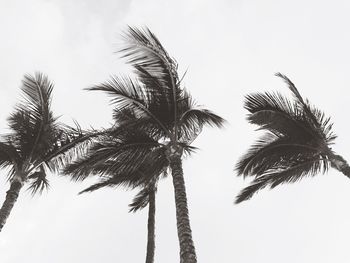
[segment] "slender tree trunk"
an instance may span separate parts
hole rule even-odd
[[[0,232],[5,224],[7,219],[9,216],[14,205],[17,200],[20,191],[23,185],[21,180],[20,179],[16,179],[11,182],[10,188],[7,192],[6,194],[6,198],[0,210]]]
[[[346,176],[350,178],[350,167],[346,160],[341,156],[336,154],[332,154],[330,157],[330,159],[332,167],[333,167],[344,174]]]
[[[181,157],[182,155],[182,149],[178,148],[175,146],[171,146],[168,150],[167,156],[170,163],[170,167],[172,171],[173,182],[175,195],[176,211],[177,225],[178,237],[180,245],[180,263],[197,263],[196,253],[192,237],[192,233],[190,225],[185,185],[183,174]]]
[[[149,194],[149,204],[148,223],[148,235],[147,248],[146,263],[153,263],[154,261],[155,247],[155,200],[155,191],[156,190],[152,189]]]

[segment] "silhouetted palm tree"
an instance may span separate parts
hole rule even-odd
[[[33,194],[38,192],[40,193],[50,185],[46,176],[48,172],[55,172],[65,159],[63,155],[81,142],[86,141],[87,136],[85,136],[78,126],[74,129],[58,123],[50,110],[51,96],[53,85],[45,75],[38,73],[34,76],[26,75],[22,82],[22,90],[23,98],[22,102],[18,104],[8,120],[10,129],[9,133],[0,137],[0,168],[7,168],[8,172],[8,179],[10,183],[10,189],[7,191],[6,198],[0,210],[0,232],[3,227],[13,207],[24,184],[28,185]]]
[[[114,77],[109,81],[89,89],[104,91],[110,94],[115,107],[116,112],[126,109],[135,111],[137,121],[134,119],[127,121],[123,124],[131,128],[135,127],[144,131],[166,147],[165,154],[171,168],[175,193],[176,213],[181,262],[188,263],[197,262],[188,213],[187,200],[182,167],[182,160],[183,152],[200,132],[203,126],[207,124],[214,126],[221,127],[224,120],[210,111],[197,106],[186,91],[181,86],[181,81],[177,72],[177,63],[170,57],[154,34],[148,29],[129,28],[125,35],[126,47],[120,51],[132,66],[139,81],[134,81],[129,78],[122,78]]]
[[[100,181],[81,192],[91,192],[106,187],[113,187],[122,186],[128,189],[133,189],[140,186],[142,189],[136,196],[130,206],[130,211],[135,212],[149,206],[148,227],[148,234],[146,263],[154,263],[155,237],[155,201],[156,185],[162,174],[165,175],[169,164],[165,154],[166,149],[162,144],[142,131],[136,129],[130,130],[126,126],[117,127],[104,131],[104,135],[100,136],[92,142],[85,155],[81,156],[65,168],[65,173],[71,176],[73,180],[83,180],[92,175],[96,175],[100,176]],[[124,109],[123,116],[114,117],[118,122],[122,124],[121,118],[127,119],[136,117],[131,114],[126,114]]]
[[[334,153],[330,147],[336,137],[331,131],[332,125],[329,118],[325,117],[324,113],[315,107],[311,106],[308,100],[304,100],[301,96],[293,83],[284,75],[277,73],[276,76],[281,77],[287,84],[294,96],[294,100],[290,101],[278,93],[257,93],[246,96],[245,107],[249,112],[248,121],[253,124],[260,126],[260,130],[266,130],[267,134],[257,141],[241,159],[236,166],[239,175],[255,177],[250,186],[244,188],[237,197],[236,202],[237,203],[250,199],[256,192],[268,186],[272,188],[284,183],[291,183],[296,182],[307,176],[314,176],[319,173],[325,173],[330,166],[338,170],[348,177],[350,177],[350,167],[343,157]]]

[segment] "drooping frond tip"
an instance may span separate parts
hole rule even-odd
[[[78,193],[79,195],[84,193],[96,191],[97,190],[104,187],[111,187],[115,186],[115,184],[112,180],[108,179],[106,180],[104,180],[98,183],[96,183],[87,188],[83,190]]]
[[[294,183],[299,181],[307,176],[314,176],[320,173],[325,173],[329,167],[329,163],[328,159],[327,159],[316,156],[307,160],[295,160],[294,163],[290,160],[283,164],[278,164],[270,168],[263,174],[259,176],[255,177],[249,186],[243,189],[236,198],[235,203],[237,204],[244,201],[249,200],[256,193],[266,187],[274,188],[282,184],[290,183]]]
[[[299,92],[293,82],[285,75],[279,72],[275,73],[275,76],[282,78],[287,85],[288,87],[292,92],[297,99],[298,100],[301,102],[303,102],[303,100]]]

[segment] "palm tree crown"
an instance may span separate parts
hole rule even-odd
[[[248,95],[245,101],[245,108],[249,111],[248,120],[251,123],[260,126],[259,130],[264,130],[268,132],[255,143],[245,155],[241,158],[236,167],[238,175],[255,177],[250,186],[246,187],[237,197],[236,204],[251,198],[256,192],[268,186],[272,188],[284,183],[292,183],[298,181],[306,176],[313,176],[319,173],[325,173],[331,165],[349,177],[350,171],[348,164],[341,156],[335,154],[330,147],[334,141],[336,137],[331,129],[332,125],[329,118],[325,117],[324,113],[315,107],[311,106],[308,100],[304,100],[301,96],[293,83],[284,75],[277,73],[276,75],[284,80],[293,94],[294,100],[290,101],[278,93],[259,93]]]
[[[100,176],[99,182],[94,184],[81,192],[91,192],[106,187],[113,187],[122,186],[132,189],[136,187],[141,187],[141,191],[136,196],[130,206],[130,211],[135,212],[149,206],[148,229],[148,235],[146,263],[154,263],[155,239],[155,200],[156,184],[162,173],[166,173],[168,162],[161,146],[156,140],[143,132],[134,129],[130,130],[125,127],[125,130],[117,129],[117,134],[114,129],[104,132],[104,134],[96,138],[92,143],[85,154],[66,167],[65,173],[70,175],[74,180],[82,180],[91,175],[95,174]],[[124,113],[123,116],[119,116],[118,119],[129,117],[133,115]]]
[[[174,59],[170,57],[154,34],[146,28],[142,30],[130,27],[128,31],[124,36],[126,43],[125,48],[120,51],[122,55],[133,67],[137,80],[134,80],[128,77],[114,77],[110,80],[99,85],[89,88],[89,90],[99,90],[109,93],[112,97],[112,101],[115,108],[115,115],[119,115],[119,111],[125,109],[132,110],[138,120],[132,119],[123,121],[129,125],[141,127],[154,136],[176,143],[178,142],[185,143],[194,139],[194,135],[199,133],[204,124],[221,127],[224,121],[222,118],[208,110],[198,107],[187,91],[183,89],[177,71],[178,66]]]
[[[53,114],[50,108],[51,104],[51,96],[53,88],[53,83],[49,81],[47,77],[38,72],[35,76],[25,75],[22,84],[22,88],[23,100],[16,107],[14,111],[10,116],[8,121],[9,125],[9,133],[0,137],[0,168],[7,168],[9,172],[8,177],[11,186],[8,192],[4,203],[0,210],[0,231],[5,223],[23,185],[27,183],[33,194],[38,192],[40,193],[49,186],[47,175],[48,172],[55,172],[65,161],[64,154],[86,139],[84,132],[78,127],[74,128],[58,123],[57,118]]]

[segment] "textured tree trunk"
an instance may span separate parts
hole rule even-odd
[[[180,263],[196,263],[197,261],[195,249],[192,237],[192,233],[190,225],[189,215],[188,211],[185,184],[183,175],[182,164],[181,155],[182,157],[182,149],[176,148],[175,146],[171,146],[169,149],[167,154],[172,172],[173,181],[175,196],[176,211],[177,225],[178,237],[180,245]]]
[[[341,156],[340,155],[332,154],[330,158],[331,163],[332,167],[333,167],[341,172],[346,176],[350,178],[350,167],[346,160]]]
[[[148,223],[148,235],[147,248],[146,263],[153,263],[154,261],[155,247],[155,193],[154,189],[150,191],[149,196],[149,204]]]
[[[5,224],[7,219],[9,216],[14,205],[17,200],[18,196],[23,184],[21,180],[16,179],[11,182],[10,188],[7,192],[6,194],[6,198],[0,210],[0,232]]]

